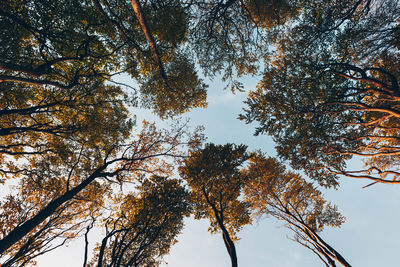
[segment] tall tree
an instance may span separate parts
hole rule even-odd
[[[238,266],[236,249],[234,243],[237,231],[250,222],[248,206],[240,197],[245,181],[245,177],[240,173],[240,168],[249,157],[246,151],[246,147],[242,145],[237,146],[230,144],[222,145],[206,144],[205,148],[192,152],[179,169],[180,175],[189,185],[191,196],[195,211],[195,219],[208,218],[210,221],[210,230],[212,233],[221,231],[225,246],[231,259],[232,267]]]
[[[158,176],[154,176],[149,179],[144,180],[142,185],[137,188],[137,192],[121,196],[117,196],[113,201],[116,206],[112,208],[109,218],[106,218],[105,225],[106,231],[105,236],[97,248],[97,252],[92,261],[97,262],[97,266],[159,266],[163,255],[167,254],[170,248],[176,241],[176,237],[183,228],[183,217],[190,215],[190,206],[187,200],[188,192],[180,184],[178,180]]]
[[[70,204],[78,200],[84,202],[76,204],[84,210],[93,211],[95,207],[101,206],[103,196],[110,184],[118,184],[122,186],[127,183],[133,183],[137,180],[143,179],[145,173],[152,173],[160,175],[168,175],[173,168],[170,161],[166,161],[164,157],[179,158],[186,155],[182,146],[193,145],[191,137],[187,136],[184,128],[180,127],[171,131],[158,131],[153,124],[146,123],[136,140],[126,145],[115,145],[113,149],[106,151],[102,154],[103,158],[101,162],[87,162],[84,154],[69,168],[61,169],[56,165],[48,164],[46,161],[35,169],[26,171],[21,181],[21,187],[26,188],[27,184],[31,189],[26,194],[35,206],[14,225],[2,229],[0,244],[0,250],[3,256],[11,258],[20,250],[20,246],[26,243],[29,239],[34,237],[44,224],[54,215],[61,213],[65,210],[66,214],[71,213],[76,216],[69,221],[63,221],[54,227],[60,227],[64,224],[68,225],[71,222],[88,219],[89,212],[78,212],[75,206]],[[84,207],[91,203],[95,206],[91,209]],[[194,141],[198,142],[198,136],[194,136]],[[38,254],[42,248],[38,247]]]
[[[262,155],[258,154],[250,159],[250,163],[245,171],[249,178],[248,182],[245,188],[245,199],[257,213],[258,217],[267,216],[273,217],[284,222],[286,227],[295,233],[293,240],[313,251],[324,263],[327,266],[336,266],[335,262],[347,267],[351,266],[340,253],[333,248],[320,236],[320,232],[327,226],[338,227],[344,222],[344,218],[337,210],[336,206],[333,206],[324,199],[321,192],[299,175],[285,170],[285,167],[274,158],[266,158]]]
[[[194,66],[183,48],[187,28],[186,11],[180,2],[173,0],[162,3],[144,3],[124,1],[90,0],[82,1],[68,0],[55,2],[43,0],[41,1],[6,1],[0,11],[2,46],[0,53],[0,79],[7,87],[12,84],[48,86],[67,90],[79,86],[87,87],[86,84],[102,80],[112,81],[113,76],[119,73],[126,73],[143,85],[154,79],[154,73],[162,73],[161,78],[157,77],[157,87],[152,90],[141,90],[143,97],[160,101],[164,99],[157,96],[170,94],[186,103],[182,107],[176,103],[161,110],[154,110],[161,116],[170,116],[182,113],[191,108],[205,105],[205,86],[194,71]],[[184,60],[186,69],[177,68]],[[152,107],[158,107],[158,103],[151,101]],[[141,12],[135,12],[137,6],[141,6]],[[156,56],[157,60],[153,59],[152,54]],[[165,33],[173,28],[173,32]]]
[[[268,133],[274,137],[279,155],[289,160],[295,168],[304,169],[310,176],[326,186],[336,186],[338,174],[356,178],[366,178],[375,183],[399,183],[399,175],[397,165],[398,145],[398,82],[399,76],[398,29],[399,1],[383,1],[372,4],[368,1],[332,3],[323,8],[324,1],[319,1],[305,7],[304,14],[293,26],[287,28],[276,42],[277,49],[275,59],[265,72],[263,79],[256,90],[250,94],[246,102],[248,107],[241,118],[249,122],[258,121],[257,133]],[[353,157],[367,159],[363,168],[352,170],[346,167],[347,160]],[[348,12],[337,17],[332,14],[342,14],[340,6],[348,6]]]
[[[36,226],[34,230],[23,238],[18,241],[7,251],[1,256],[2,266],[23,266],[35,263],[37,257],[60,247],[81,234],[86,225],[90,225],[92,219],[100,216],[100,207],[104,203],[102,198],[93,196],[101,196],[110,188],[98,183],[92,183],[79,197],[71,200],[51,214],[46,220]],[[22,189],[28,191],[18,196],[8,195],[1,205],[0,221],[2,226],[0,232],[1,236],[11,231],[37,213],[48,201],[45,196],[31,190],[33,189]]]

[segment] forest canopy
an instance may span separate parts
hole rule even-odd
[[[31,266],[38,257],[78,238],[85,239],[83,266],[159,266],[182,230],[186,216],[210,219],[210,233],[221,233],[233,267],[238,265],[235,243],[240,230],[257,218],[274,217],[295,233],[292,239],[314,252],[326,266],[351,266],[320,234],[326,226],[340,227],[344,220],[337,207],[326,200],[318,186],[339,188],[341,177],[368,180],[369,184],[400,184],[400,93],[399,89],[400,53],[400,2],[396,0],[194,0],[4,0],[0,6],[0,186],[8,192],[0,198],[0,266]],[[178,117],[196,108],[207,108],[207,80],[222,77],[225,87],[234,93],[245,90],[240,78],[249,75],[262,76],[256,88],[251,88],[240,119],[247,123],[255,123],[255,133],[272,136],[279,160],[259,151],[248,151],[246,144],[208,144],[200,126],[194,129]],[[166,130],[145,119],[140,126],[134,112],[143,106],[163,120],[174,121]],[[103,234],[93,251],[89,251],[88,236],[93,227],[103,229]],[[364,165],[356,170],[347,167],[350,159],[362,159]],[[9,184],[15,184],[13,191],[7,189]],[[121,76],[130,81],[121,83]]]

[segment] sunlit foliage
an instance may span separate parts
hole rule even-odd
[[[130,193],[126,195],[117,196],[113,201],[115,206],[109,206],[111,213],[109,217],[105,219],[105,236],[102,241],[98,246],[96,255],[92,260],[94,266],[157,266],[162,262],[162,256],[168,253],[170,248],[176,241],[176,237],[183,228],[183,217],[190,215],[190,206],[186,199],[188,195],[187,191],[183,188],[177,180],[169,179],[159,176],[154,176],[149,179],[144,180],[142,185],[137,188],[137,193]]]
[[[57,165],[50,164],[45,161],[34,169],[24,171],[21,175],[21,200],[14,198],[13,202],[21,204],[21,216],[16,216],[16,225],[10,224],[2,228],[0,244],[1,253],[9,258],[15,257],[24,244],[29,243],[26,250],[31,258],[46,249],[33,243],[26,242],[31,238],[41,237],[47,240],[53,238],[50,233],[59,231],[70,225],[78,224],[76,232],[82,232],[86,223],[97,217],[95,212],[102,207],[102,203],[110,193],[110,189],[116,190],[113,185],[123,186],[127,184],[141,183],[148,174],[163,175],[171,175],[175,164],[174,159],[179,159],[185,155],[187,146],[196,147],[202,136],[189,134],[184,126],[178,126],[171,131],[157,130],[154,124],[144,123],[144,127],[133,141],[127,144],[116,144],[108,151],[103,151],[101,162],[95,159],[91,161],[85,157],[85,149],[81,149],[78,156],[71,166],[65,165],[61,168]],[[47,227],[47,222],[53,218],[63,218],[69,216],[68,220],[57,220],[57,224],[51,224]],[[2,215],[5,220],[10,214],[5,207]],[[70,238],[74,237],[74,231],[68,233]],[[18,255],[18,260],[23,260],[24,255]],[[53,244],[49,244],[47,248],[51,248]],[[46,225],[45,231],[40,230]],[[50,234],[43,237],[45,233]]]
[[[284,222],[285,226],[294,232],[293,240],[310,249],[319,256],[326,266],[335,266],[334,260],[345,266],[350,266],[341,255],[321,238],[320,233],[326,226],[334,227],[338,227],[344,222],[344,218],[337,210],[337,208],[329,203],[323,198],[322,193],[298,174],[286,170],[285,167],[274,158],[267,158],[259,154],[254,156],[250,159],[250,163],[245,172],[249,178],[245,190],[245,199],[256,212],[257,216],[261,217],[265,216],[272,217]]]

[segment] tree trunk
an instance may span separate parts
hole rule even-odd
[[[211,207],[213,211],[218,224],[223,234],[223,239],[229,255],[231,259],[232,267],[238,267],[237,257],[236,250],[234,243],[231,238],[230,239],[229,233],[225,226],[223,222],[223,220],[220,215],[219,217],[218,211],[215,205],[211,202],[205,189],[203,185],[202,189],[203,195],[204,195],[207,202]]]
[[[150,30],[145,20],[142,9],[138,0],[131,0],[131,4],[133,8],[135,14],[139,22],[143,32],[149,44],[152,55],[155,62],[159,68],[160,72],[161,75],[163,79],[167,80],[167,76],[166,74],[158,52],[156,46],[154,39],[150,32]]]
[[[229,254],[231,259],[232,267],[238,267],[237,257],[236,250],[234,243],[230,237],[228,232],[223,224],[221,224],[218,222],[221,229],[223,233],[223,238],[224,242]]]
[[[6,236],[0,241],[0,254],[2,254],[9,248],[17,242],[31,231],[37,226],[49,217],[62,205],[74,197],[94,180],[99,177],[102,176],[101,172],[108,166],[105,164],[99,168],[92,174],[77,186],[71,190],[66,192],[61,196],[52,201],[44,208],[40,211],[33,217],[21,225],[15,228]]]

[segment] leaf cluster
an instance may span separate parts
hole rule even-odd
[[[246,177],[242,175],[240,168],[249,157],[249,155],[246,151],[246,146],[229,144],[223,145],[206,144],[204,148],[191,153],[188,159],[185,160],[179,169],[180,175],[187,183],[190,189],[192,202],[193,202],[195,211],[195,219],[208,218],[210,221],[210,232],[217,232],[221,230],[221,223],[226,227],[232,237],[235,237],[235,233],[241,229],[246,224],[250,223],[250,212],[246,203],[241,200],[241,195],[243,187],[245,183]]]

